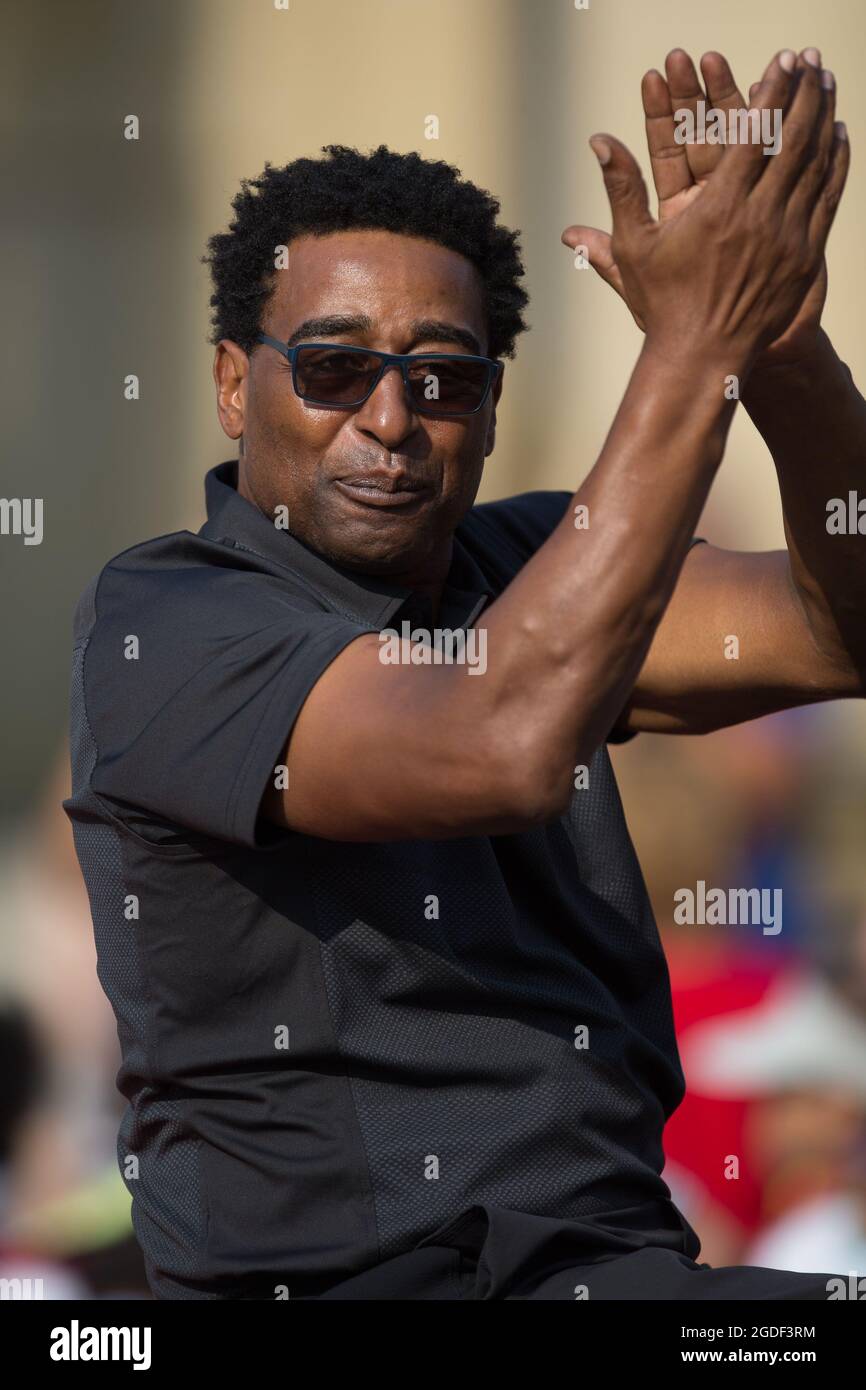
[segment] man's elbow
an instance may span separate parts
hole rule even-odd
[[[517,828],[527,829],[548,823],[567,812],[573,787],[574,770],[567,760],[555,760],[533,740],[516,738],[512,735],[500,741],[490,759],[497,772],[490,785],[497,815]]]

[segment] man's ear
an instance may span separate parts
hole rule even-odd
[[[229,438],[235,440],[240,438],[243,432],[246,409],[246,386],[250,366],[248,356],[240,346],[229,339],[222,339],[216,348],[213,366],[213,374],[217,396],[217,411],[220,425]]]
[[[492,453],[495,446],[496,418],[496,409],[501,395],[504,377],[504,364],[501,364],[502,370],[498,373],[492,389],[493,407],[490,418],[485,445],[485,458]]]

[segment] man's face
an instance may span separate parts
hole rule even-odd
[[[236,344],[222,340],[214,364],[221,424],[231,439],[244,435],[238,489],[273,519],[277,506],[287,506],[290,532],[340,565],[405,580],[442,577],[450,554],[450,534],[476,498],[485,458],[494,445],[495,407],[501,388],[502,373],[479,413],[451,418],[415,414],[397,369],[387,370],[367,402],[349,409],[311,406],[294,393],[290,363],[270,345],[258,345],[248,357]],[[436,243],[379,230],[350,230],[319,237],[304,235],[289,243],[289,268],[279,273],[261,328],[284,343],[309,320],[343,316],[366,321],[355,326],[303,332],[303,340],[354,344],[391,352],[488,352],[480,276],[468,259]],[[417,490],[406,499],[355,495],[341,485],[371,473]]]

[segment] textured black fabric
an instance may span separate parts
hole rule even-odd
[[[662,1301],[678,1303],[684,1301],[828,1301],[830,1282],[844,1277],[837,1274],[800,1273],[753,1266],[710,1267],[672,1249],[650,1244],[634,1250],[598,1249],[592,1232],[570,1230],[560,1223],[543,1223],[534,1218],[479,1206],[443,1232],[425,1240],[418,1247],[343,1282],[319,1296],[322,1300],[347,1301],[425,1300],[430,1301]]]
[[[425,600],[383,580],[344,571],[278,528],[236,492],[236,464],[226,463],[207,477],[208,521],[197,536],[184,531],[138,545],[111,560],[84,593],[76,615],[72,711],[73,791],[66,803],[93,909],[101,980],[116,1013],[123,1058],[117,1084],[129,1102],[117,1149],[153,1291],[169,1299],[316,1297],[434,1237],[482,1205],[507,1248],[516,1223],[534,1222],[590,1259],[650,1245],[695,1257],[699,1243],[661,1181],[663,1123],[685,1091],[672,1024],[667,968],[605,745],[590,760],[588,788],[575,791],[567,814],[526,834],[364,845],[333,842],[271,827],[257,815],[261,796],[303,701],[329,662],[357,635],[430,615]],[[537,492],[474,507],[458,528],[439,627],[470,627],[556,526],[572,498],[567,492]]]
[[[126,894],[128,883],[134,881],[124,867],[125,838],[112,823],[98,819],[83,803],[73,820],[73,835],[80,864],[87,866],[86,879],[95,934],[98,976],[114,1007],[124,1064],[117,1085],[130,1103],[124,1113],[118,1134],[117,1155],[119,1167],[136,1195],[131,1211],[139,1242],[160,1262],[185,1272],[192,1271],[205,1227],[199,1168],[199,1140],[185,1123],[180,1102],[147,1082],[152,1044],[151,995],[142,965],[137,926]],[[86,639],[74,647],[70,702],[72,735],[70,751],[74,786],[86,787],[97,757],[84,699],[83,666],[87,643]],[[84,606],[89,605],[91,594],[88,590]]]

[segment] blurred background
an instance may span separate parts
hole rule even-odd
[[[835,72],[853,149],[852,175],[829,243],[830,295],[823,323],[862,389],[866,383],[864,220],[866,213],[866,88],[859,71],[866,35],[863,0],[726,0],[724,7],[678,0],[470,0],[151,0],[137,6],[121,0],[1,0],[0,109],[5,216],[2,227],[4,420],[3,496],[44,499],[44,541],[29,547],[16,535],[0,537],[4,673],[0,694],[4,746],[0,830],[0,1274],[43,1277],[45,1297],[148,1297],[114,1149],[122,1102],[113,1085],[120,1057],[114,1020],[98,983],[88,906],[61,801],[68,793],[66,733],[72,609],[87,581],[116,552],[153,535],[202,525],[204,471],[235,453],[218,426],[213,401],[205,240],[227,225],[240,180],[331,143],[411,149],[448,162],[501,199],[503,222],[522,231],[531,328],[507,368],[495,453],[488,462],[480,501],[536,488],[575,489],[598,455],[639,348],[639,335],[621,302],[559,242],[569,222],[608,226],[606,200],[587,136],[605,128],[621,136],[645,162],[639,79],[673,47],[725,52],[745,92],[777,48],[816,45]],[[866,1271],[866,708],[850,700],[800,709],[698,739],[642,735],[611,754],[667,953],[688,1096],[667,1127],[665,1177],[713,1265],[747,1262],[808,1271]],[[774,471],[765,447],[741,411],[699,532],[722,547],[769,550],[785,544]],[[784,927],[776,937],[748,927],[674,926],[674,891],[702,879],[709,886],[783,888]],[[140,400],[124,399],[124,377],[140,377]],[[140,139],[123,139],[126,116],[139,117]],[[438,117],[438,140],[426,139],[430,115]]]

